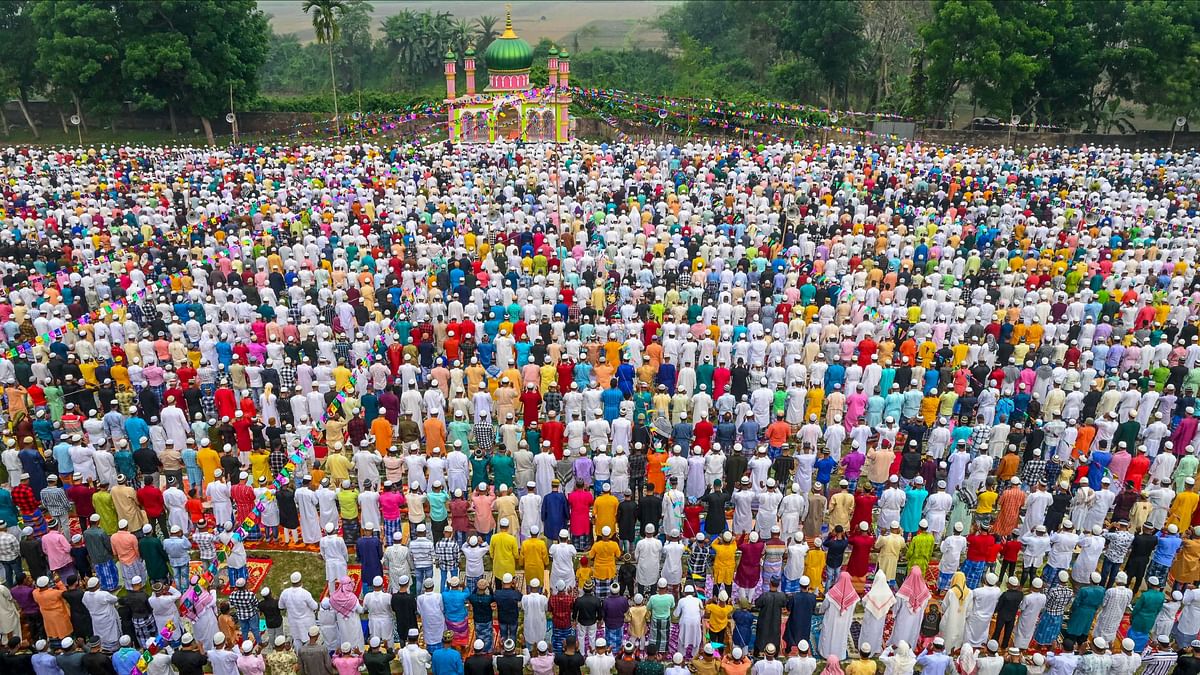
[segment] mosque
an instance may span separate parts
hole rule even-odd
[[[552,46],[547,60],[548,88],[531,87],[530,72],[534,57],[533,48],[513,31],[511,10],[507,10],[504,33],[489,44],[483,55],[488,74],[488,85],[481,93],[476,90],[476,52],[469,47],[463,55],[466,92],[457,96],[456,79],[457,55],[450,51],[445,54],[446,97],[449,139],[455,143],[483,143],[505,140],[568,142],[573,134],[569,113],[571,99],[569,92],[570,56],[566,50],[560,52]]]

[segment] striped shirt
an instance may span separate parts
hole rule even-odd
[[[409,550],[412,562],[414,568],[429,568],[433,566],[434,562],[434,546],[432,541],[427,537],[420,536],[412,539],[409,544]]]

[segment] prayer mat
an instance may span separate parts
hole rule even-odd
[[[246,588],[252,592],[258,592],[264,582],[269,571],[275,562],[268,558],[247,558],[247,584]],[[198,561],[191,561],[189,569],[191,575],[199,575],[202,569],[202,563]],[[228,578],[223,567],[219,572],[226,582]],[[227,586],[223,589],[223,594],[228,594],[233,590]]]
[[[353,580],[355,593],[361,595],[362,587],[361,566],[357,564],[352,564],[347,566],[347,575]],[[324,584],[326,585],[318,602],[327,598],[329,593],[328,584]]]

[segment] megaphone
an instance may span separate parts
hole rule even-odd
[[[77,126],[81,124],[81,117],[76,114],[69,117],[69,121],[72,125]]]
[[[801,217],[801,212],[798,206],[793,203],[786,210],[785,214],[789,222],[798,222]]]
[[[1010,119],[1010,124],[1015,127],[1021,123],[1021,115],[1013,115]]]
[[[835,124],[839,121],[840,117],[838,113],[835,111],[830,113],[829,120],[831,124]]]
[[[1181,128],[1187,125],[1188,119],[1184,116],[1180,116],[1176,118],[1175,123],[1176,127]]]
[[[234,113],[230,112],[225,115],[225,122],[232,124],[236,121],[236,117]]]
[[[199,215],[195,210],[190,210],[186,216],[186,220],[189,225],[194,227],[199,224],[200,220]]]

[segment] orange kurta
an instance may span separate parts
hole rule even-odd
[[[648,487],[653,493],[662,493],[665,489],[665,476],[663,471],[663,467],[667,458],[666,453],[660,452],[652,452],[648,455],[647,462],[647,475],[646,479]]]
[[[38,605],[44,622],[46,635],[51,638],[59,639],[69,637],[73,631],[69,608],[62,596],[66,587],[60,582],[54,586],[36,589],[33,593],[33,598]]]

